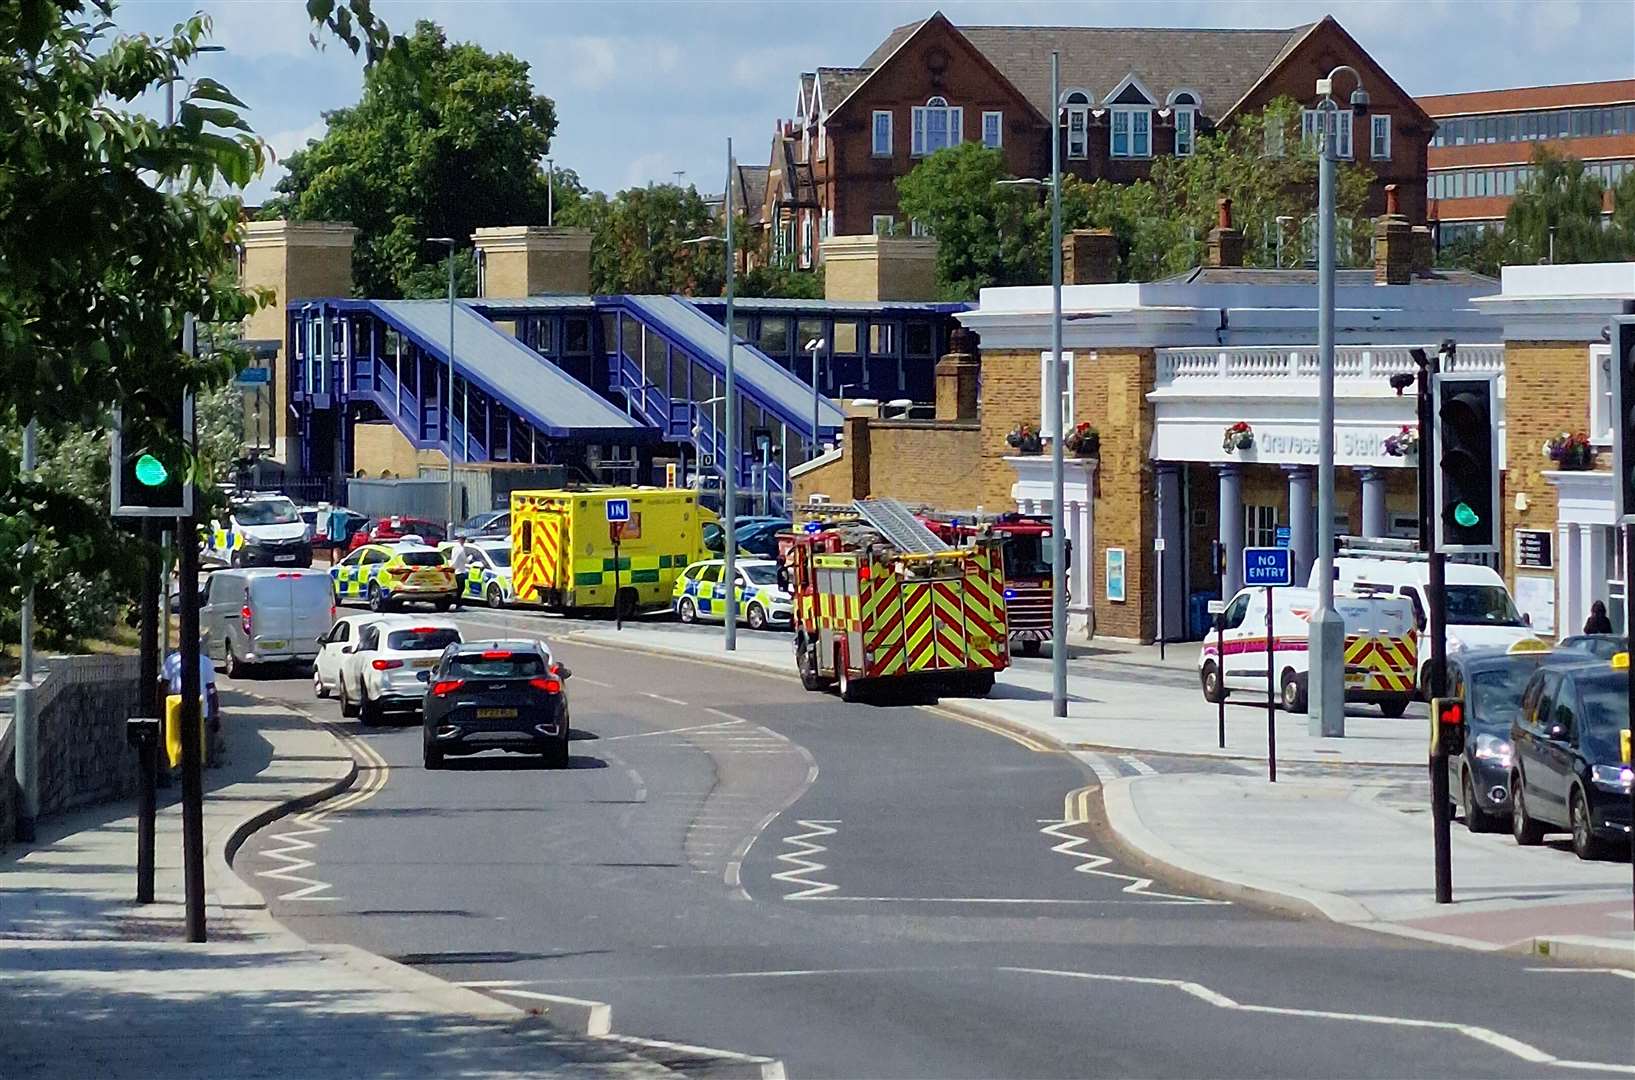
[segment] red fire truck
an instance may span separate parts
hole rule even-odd
[[[928,528],[946,542],[959,547],[983,536],[1002,539],[1004,586],[1010,642],[1021,653],[1030,657],[1039,654],[1041,643],[1051,640],[1051,531],[1049,518],[1012,513],[998,515],[929,513],[919,515]]]

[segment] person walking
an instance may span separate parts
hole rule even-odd
[[[1597,600],[1592,603],[1590,613],[1584,625],[1583,634],[1612,634],[1613,630],[1604,602]]]
[[[469,563],[469,554],[466,543],[463,539],[456,542],[451,557],[451,565],[453,569],[455,585],[455,594],[452,606],[456,611],[461,608],[461,600],[466,588],[466,580]]]

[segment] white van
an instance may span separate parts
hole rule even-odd
[[[1523,620],[1501,576],[1491,568],[1477,564],[1450,561],[1446,563],[1447,635],[1449,653],[1463,649],[1489,646],[1506,648],[1522,640],[1537,640],[1537,636]],[[1334,560],[1336,573],[1335,592],[1353,595],[1364,593],[1399,595],[1408,599],[1412,606],[1415,628],[1427,638],[1420,652],[1418,683],[1421,698],[1426,696],[1430,651],[1428,636],[1428,611],[1429,563],[1424,559],[1384,559],[1341,555]],[[1314,565],[1309,585],[1318,588],[1318,565]]]
[[[1335,607],[1346,627],[1345,677],[1346,701],[1377,704],[1385,716],[1402,716],[1414,696],[1417,647],[1412,608],[1405,598],[1394,596],[1335,596]],[[1211,632],[1200,649],[1199,672],[1205,698],[1214,703],[1224,691],[1241,690],[1265,693],[1267,686],[1267,590],[1260,586],[1241,589],[1226,606],[1222,633]],[[1310,619],[1319,599],[1315,589],[1275,588],[1272,592],[1272,669],[1275,692],[1286,711],[1301,713],[1307,710]]]
[[[323,570],[226,569],[211,574],[201,594],[200,626],[202,647],[211,658],[222,663],[228,677],[240,677],[249,665],[290,662],[303,663],[317,659],[320,639],[333,623],[335,609],[329,574]]]
[[[313,527],[304,520],[291,499],[280,495],[258,495],[230,503],[225,521],[214,521],[205,547],[205,557],[228,566],[282,566],[306,568],[312,566],[312,547]]]

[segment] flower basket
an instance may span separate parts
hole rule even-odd
[[[1070,429],[1063,442],[1064,450],[1082,458],[1090,458],[1099,456],[1100,444],[1099,431],[1092,425],[1086,422],[1081,422]]]
[[[1546,457],[1557,464],[1562,471],[1587,471],[1594,468],[1597,455],[1584,431],[1571,433],[1563,432],[1546,443],[1544,450]]]
[[[1420,439],[1417,426],[1403,425],[1399,432],[1387,437],[1384,442],[1384,451],[1387,456],[1408,458],[1410,462],[1417,461],[1420,447]]]
[[[1042,450],[1042,439],[1037,427],[1026,422],[1019,422],[1006,437],[1007,444],[1023,455],[1030,455],[1039,454]]]
[[[1222,448],[1228,455],[1241,450],[1250,450],[1254,444],[1254,434],[1252,428],[1247,422],[1239,421],[1225,428],[1223,432]]]

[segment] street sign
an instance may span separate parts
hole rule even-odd
[[[700,457],[700,467],[704,469],[713,469],[715,466],[715,454],[702,454]]]
[[[1223,600],[1209,600],[1207,603],[1207,613],[1210,615],[1219,615],[1225,612],[1227,605],[1227,601]]]
[[[270,384],[272,371],[268,368],[250,367],[238,373],[234,380],[237,385],[243,387],[254,387]]]
[[[1162,537],[1158,537],[1154,539],[1153,548],[1155,552],[1162,552],[1166,550],[1166,539]]]
[[[605,501],[606,520],[611,523],[621,523],[630,520],[630,504],[628,499],[609,499]]]
[[[1281,548],[1290,548],[1292,541],[1292,531],[1290,526],[1279,525],[1275,527],[1275,546]]]
[[[1288,586],[1292,584],[1292,567],[1291,552],[1288,548],[1270,547],[1250,547],[1243,550],[1243,584],[1247,587],[1263,587]]]

